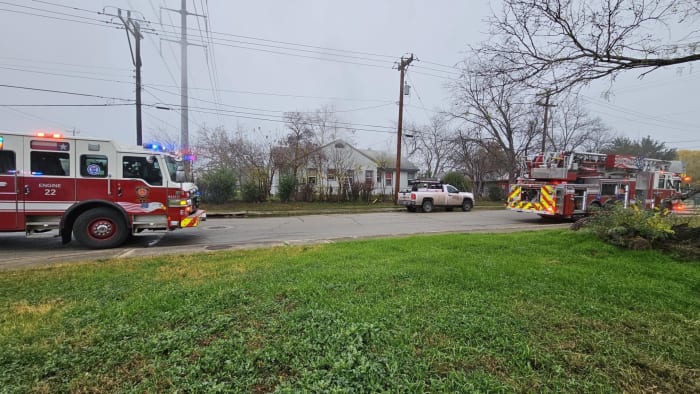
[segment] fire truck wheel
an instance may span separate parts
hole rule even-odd
[[[106,208],[91,209],[83,213],[76,219],[73,230],[75,238],[82,244],[88,247],[96,249],[100,249],[117,247],[125,242],[129,236],[129,232],[124,220],[117,212],[112,209]]]
[[[433,204],[432,201],[428,200],[426,200],[423,202],[421,207],[423,212],[428,213],[432,212],[433,208]]]
[[[466,212],[470,211],[473,207],[473,203],[472,201],[467,199],[468,200],[464,200],[462,204],[462,211]]]
[[[602,209],[601,205],[597,202],[593,202],[588,206],[587,210],[589,214],[595,214],[601,211]]]
[[[671,202],[671,201],[666,200],[661,203],[659,207],[661,212],[664,213],[664,212],[667,213],[672,211],[673,210],[673,206]]]

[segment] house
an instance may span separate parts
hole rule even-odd
[[[337,139],[310,152],[306,155],[304,168],[301,168],[298,175],[300,183],[313,188],[314,193],[329,195],[347,192],[353,184],[370,185],[373,196],[390,196],[394,193],[396,162],[396,154],[372,150],[360,150],[343,140]],[[400,188],[407,188],[410,180],[415,179],[419,171],[418,167],[407,159],[402,156],[400,174]]]

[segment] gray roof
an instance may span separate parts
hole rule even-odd
[[[369,149],[364,150],[356,149],[361,153],[369,158],[376,163],[385,163],[385,168],[396,168],[396,154],[382,151],[378,151]],[[401,159],[401,170],[410,171],[419,171],[418,167],[406,157],[402,156]]]

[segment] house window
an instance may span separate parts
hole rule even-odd
[[[311,185],[315,185],[316,183],[316,176],[309,176],[307,179],[307,183]]]
[[[330,181],[334,181],[336,178],[336,169],[332,168],[329,168],[327,171],[327,179]]]
[[[415,181],[415,173],[408,173],[407,176],[408,177],[407,181],[409,185]]]
[[[372,170],[366,170],[365,173],[365,183],[369,183],[369,184],[373,183],[374,179],[374,171]]]
[[[393,173],[391,172],[386,172],[385,175],[385,185],[387,186],[391,186],[393,182]]]
[[[354,180],[354,175],[355,177],[354,170],[350,169],[348,170],[346,170],[346,177],[352,180]]]

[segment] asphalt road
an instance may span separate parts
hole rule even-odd
[[[355,214],[335,214],[254,218],[211,218],[196,228],[163,233],[149,233],[134,237],[122,247],[108,250],[90,250],[74,241],[63,246],[56,231],[26,236],[22,233],[0,233],[0,270],[13,269],[89,260],[143,256],[276,246],[321,243],[352,239],[420,234],[464,232],[497,232],[521,230],[532,230],[569,225],[546,222],[534,215],[501,210],[477,210],[465,213],[460,211],[449,212],[411,213],[404,211]]]

